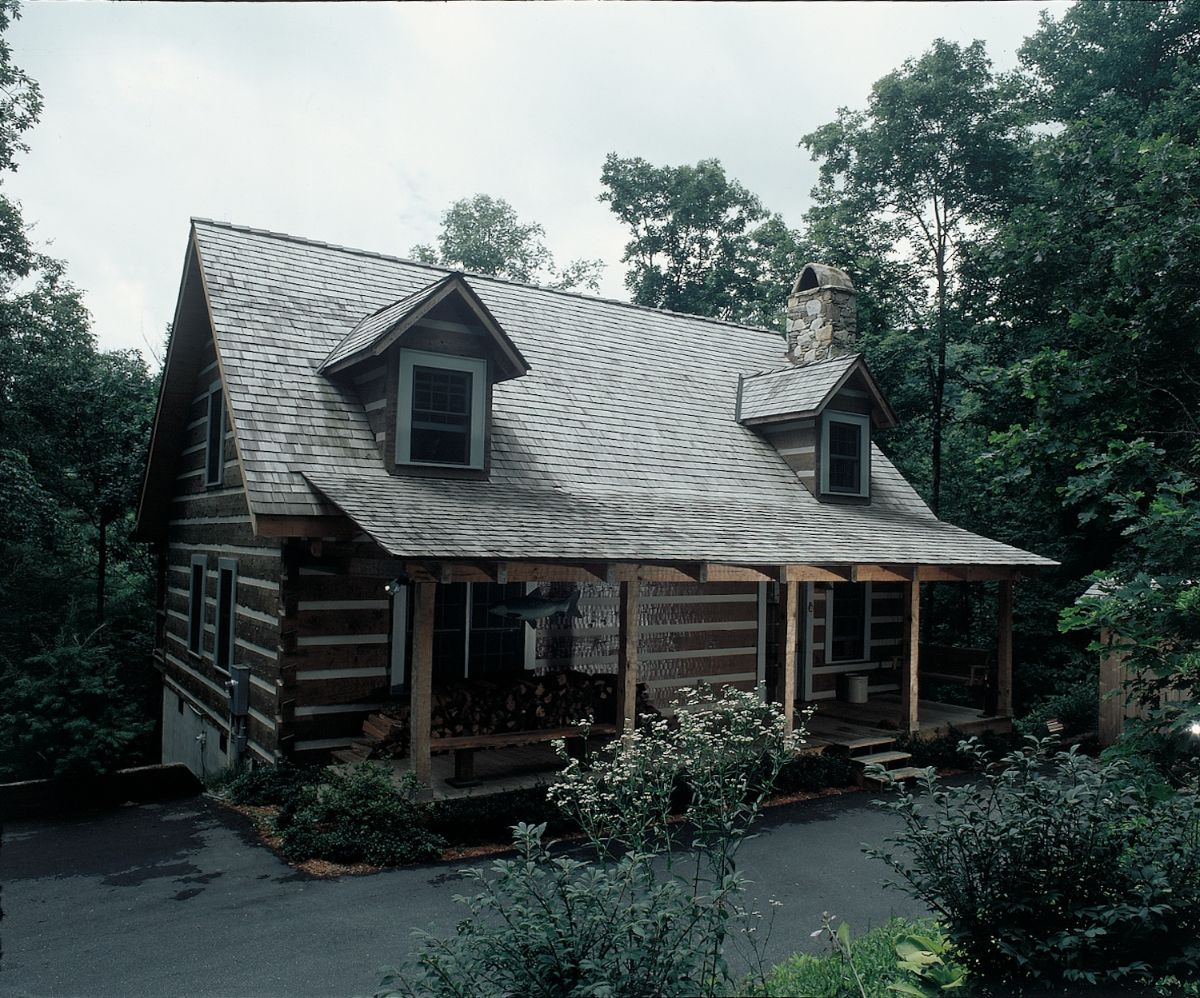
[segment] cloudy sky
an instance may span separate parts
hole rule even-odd
[[[557,258],[600,257],[608,263],[601,293],[623,298],[621,254],[625,233],[598,198],[601,163],[609,151],[671,165],[715,156],[771,209],[798,225],[816,172],[797,139],[834,116],[838,105],[863,106],[872,82],[940,37],[962,42],[983,38],[998,69],[1012,68],[1020,41],[1034,29],[1041,9],[1060,16],[1062,3],[1021,0],[1008,3],[651,3],[173,4],[29,3],[10,36],[16,62],[42,84],[46,108],[17,174],[6,180],[41,246],[66,262],[71,280],[84,290],[101,346],[157,349],[174,307],[190,216],[202,216],[400,255],[437,235],[440,214],[453,199],[481,192],[509,199],[523,219],[542,222]]]

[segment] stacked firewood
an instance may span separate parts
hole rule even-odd
[[[566,727],[589,716],[597,723],[614,724],[616,715],[616,677],[612,675],[594,675],[571,671],[562,671],[541,676],[519,675],[460,681],[433,689],[431,717],[432,739],[461,736],[485,735]],[[368,720],[363,732],[377,743],[370,754],[376,758],[405,756],[408,752],[409,734],[409,705],[399,704],[382,709]],[[637,712],[641,714],[654,712],[643,687],[639,685]]]

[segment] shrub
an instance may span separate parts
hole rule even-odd
[[[759,700],[758,694],[726,689],[719,700],[707,691],[689,690],[673,725],[657,718],[597,753],[588,767],[572,759],[548,796],[585,832],[590,860],[552,855],[544,840],[545,826],[517,825],[514,838],[519,858],[495,862],[490,873],[470,872],[481,889],[474,897],[461,899],[470,909],[453,938],[443,940],[427,937],[409,964],[385,978],[380,994],[557,996],[564,995],[709,995],[730,989],[734,981],[724,956],[727,941],[753,943],[751,915],[738,902],[744,886],[734,867],[735,855],[783,763],[794,753],[795,737],[785,735],[779,707]],[[681,782],[687,790],[685,817],[690,839],[675,835],[669,821]]]
[[[285,762],[274,765],[240,769],[232,774],[224,783],[222,789],[233,803],[248,805],[285,805],[293,802],[302,788],[320,782],[324,772],[321,768],[298,766]]]
[[[914,976],[900,966],[896,947],[912,935],[924,936],[940,944],[945,943],[945,936],[938,923],[930,919],[908,921],[896,918],[848,943],[849,960],[841,947],[835,947],[834,952],[825,955],[797,954],[773,968],[766,982],[765,993],[770,996],[821,996],[825,998],[861,998],[864,992],[868,998],[893,998],[892,985],[913,982]],[[855,970],[862,984],[861,991],[855,977]]]
[[[786,763],[780,771],[775,781],[775,790],[784,793],[803,791],[817,791],[830,787],[841,787],[851,782],[851,765],[848,756],[828,752],[818,754],[808,753],[800,755]]]
[[[895,736],[895,749],[912,754],[909,765],[920,768],[931,767],[937,769],[957,769],[972,770],[980,765],[980,757],[976,752],[964,750],[963,734],[951,728],[948,734],[930,737],[915,733],[901,732]],[[988,732],[976,737],[971,744],[983,750],[983,758],[990,760],[998,758],[1016,747],[1012,736]]]
[[[410,773],[397,783],[390,772],[368,763],[343,771],[328,769],[319,782],[302,782],[290,801],[286,801],[275,822],[281,836],[284,855],[291,860],[318,858],[344,863],[365,862],[378,866],[427,861],[438,858],[445,841],[427,828],[430,806],[417,800],[419,785]]]
[[[902,847],[900,852],[867,850],[887,862],[899,876],[899,886],[944,917],[947,934],[974,972],[1013,984],[1028,981],[1071,984],[1136,980],[1198,964],[1200,949],[1200,802],[1194,792],[1179,793],[1162,802],[1135,779],[1124,762],[1099,764],[1072,750],[1048,758],[1049,740],[1031,740],[1027,748],[1004,757],[1002,769],[988,772],[976,786],[946,788],[929,772],[923,780],[926,801],[907,791],[884,806],[900,817],[904,831],[888,843]]]
[[[1062,737],[1069,738],[1096,731],[1099,721],[1099,696],[1095,678],[1077,683],[1064,692],[1045,699],[1038,703],[1022,718],[1016,722],[1015,727],[1019,734],[1041,738],[1047,734],[1046,722],[1055,718],[1063,724]]]
[[[522,822],[546,825],[548,834],[563,834],[578,830],[547,797],[547,787],[543,785],[502,793],[440,800],[433,802],[428,827],[452,845],[469,846],[505,841],[511,837],[513,827]]]

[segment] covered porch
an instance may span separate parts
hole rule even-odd
[[[797,709],[803,709],[805,655],[811,647],[811,596],[813,584],[885,582],[899,587],[903,609],[899,656],[894,660],[899,690],[873,693],[864,704],[823,698],[809,728],[812,743],[839,745],[872,737],[878,740],[901,733],[944,733],[951,726],[962,731],[1009,728],[1012,714],[1012,624],[1013,584],[1029,568],[969,565],[738,565],[710,563],[556,562],[397,561],[393,568],[413,590],[410,699],[411,735],[408,765],[423,785],[443,784],[442,768],[450,768],[449,745],[440,745],[432,730],[434,605],[438,586],[456,582],[605,583],[616,592],[616,731],[630,733],[634,728],[643,639],[641,607],[644,583],[675,583],[704,586],[711,583],[754,583],[771,593],[773,621],[760,611],[756,624],[759,652],[759,673],[734,677],[740,685],[770,678],[766,694],[781,704],[788,726],[794,727]],[[993,709],[989,713],[921,699],[920,584],[938,582],[996,582],[998,587]],[[716,675],[707,680],[719,684],[729,678]],[[767,637],[773,649],[767,662]]]

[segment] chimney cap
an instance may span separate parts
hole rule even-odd
[[[792,288],[792,294],[825,287],[832,287],[854,292],[855,289],[849,276],[841,269],[828,265],[817,263],[808,263],[797,277]]]

